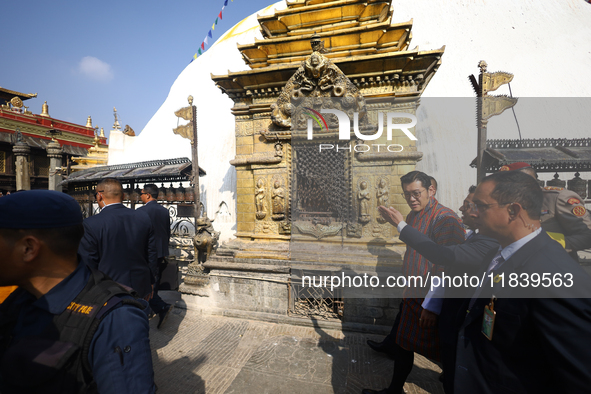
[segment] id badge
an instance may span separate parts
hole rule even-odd
[[[493,332],[496,315],[496,311],[494,311],[494,302],[491,298],[491,303],[484,307],[484,312],[481,331],[486,338],[492,341]]]

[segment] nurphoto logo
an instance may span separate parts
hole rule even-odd
[[[328,132],[329,127],[326,120],[322,114],[330,114],[335,115],[338,120],[339,140],[351,141],[351,122],[352,124],[355,137],[360,140],[367,141],[373,141],[378,139],[383,135],[384,129],[384,112],[378,112],[378,120],[377,131],[373,134],[361,133],[359,125],[359,112],[352,112],[353,116],[352,123],[349,115],[343,111],[335,109],[325,108],[320,109],[320,112],[308,107],[303,108],[307,111],[303,114],[310,116],[307,120],[307,140],[314,140],[314,120],[320,128],[320,131]],[[386,112],[386,137],[388,141],[392,141],[394,130],[400,130],[411,140],[415,141],[418,139],[408,130],[417,124],[417,119],[415,115],[403,112]],[[367,152],[373,149],[379,152],[383,152],[387,151],[395,153],[403,151],[404,147],[399,144],[356,144],[352,145],[348,144],[343,147],[333,144],[323,143],[319,145],[319,151],[328,150],[346,150],[358,152]],[[397,123],[399,120],[411,119],[409,123]]]

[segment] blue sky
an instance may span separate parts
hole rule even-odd
[[[48,101],[50,115],[54,118],[84,125],[88,116],[92,116],[93,126],[103,127],[107,135],[113,124],[113,107],[117,108],[122,126],[129,124],[138,134],[164,101],[173,82],[191,60],[224,5],[224,0],[162,1],[67,1],[63,0],[49,1],[34,0],[12,7],[3,7],[2,16],[3,34],[0,40],[0,87],[27,93],[38,93],[38,97],[24,102],[33,113],[40,113],[43,102]],[[244,18],[275,2],[271,0],[229,0],[209,42],[213,44],[225,31]]]

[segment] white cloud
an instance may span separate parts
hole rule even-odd
[[[86,76],[92,79],[100,81],[109,81],[113,79],[114,75],[110,65],[93,56],[87,56],[82,58],[79,64],[78,68],[81,73]]]

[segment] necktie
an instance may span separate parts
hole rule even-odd
[[[499,250],[499,253],[493,258],[489,264],[486,274],[481,285],[475,292],[469,303],[469,309],[471,309],[475,302],[478,298],[481,292],[483,287],[488,285],[489,281],[489,273],[499,266],[505,261]]]

